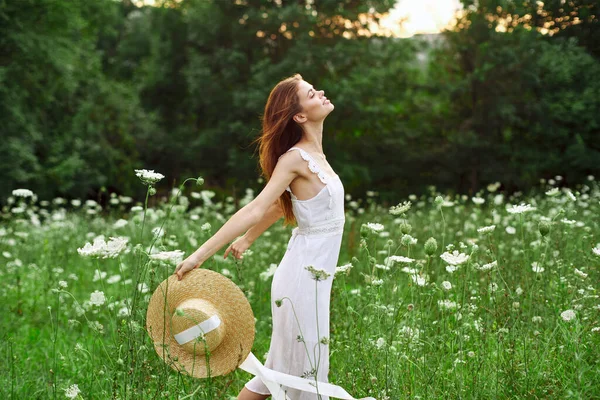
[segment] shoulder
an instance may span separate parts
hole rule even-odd
[[[301,174],[302,169],[301,167],[303,162],[304,162],[301,151],[295,150],[290,150],[285,153],[281,155],[276,165],[275,169],[281,169],[289,171],[297,175]]]

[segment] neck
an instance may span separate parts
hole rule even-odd
[[[323,125],[323,121],[319,121],[321,122],[310,124],[312,123],[305,123],[303,126],[304,133],[302,138],[298,143],[305,144],[309,148],[316,152],[323,153],[322,139]]]

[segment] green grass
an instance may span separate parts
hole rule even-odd
[[[553,196],[544,194],[550,187],[507,198],[492,186],[476,195],[486,202],[478,205],[467,195],[441,199],[438,193],[411,197],[407,212],[396,215],[377,203],[373,192],[364,202],[346,198],[346,226],[338,265],[352,267],[335,275],[331,296],[330,368],[329,382],[340,386],[356,398],[372,396],[379,400],[458,398],[507,399],[600,398],[600,300],[598,292],[600,257],[592,249],[599,244],[600,189],[592,177],[569,194],[565,188]],[[228,375],[199,380],[176,372],[158,357],[144,328],[147,303],[156,286],[174,272],[174,266],[148,260],[149,253],[179,249],[190,255],[237,211],[231,198],[206,202],[209,192],[186,186],[183,197],[174,190],[169,201],[149,196],[138,212],[117,196],[105,209],[91,203],[76,207],[56,200],[44,203],[18,197],[3,210],[4,222],[0,229],[2,318],[0,328],[0,398],[29,399],[67,398],[65,389],[77,383],[82,399],[176,398],[233,399],[252,375],[239,369]],[[224,248],[202,266],[231,278],[246,294],[257,320],[253,353],[264,363],[271,331],[270,288],[272,273],[265,273],[283,257],[291,230],[279,221],[262,235],[241,260],[223,259]],[[127,248],[118,258],[96,259],[82,256],[76,251],[99,235],[129,238]],[[451,273],[441,254],[455,251],[470,256]],[[507,205],[529,204],[537,209],[515,214],[507,212]],[[90,294],[101,290],[106,298],[102,305],[90,304]],[[560,315],[572,309],[576,316],[567,322]],[[479,228],[495,225],[491,233],[478,232]],[[157,237],[151,230],[162,227],[163,236]],[[120,218],[128,222],[119,228],[113,224]],[[393,255],[411,258],[393,261]]]

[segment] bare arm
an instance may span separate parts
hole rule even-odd
[[[261,217],[250,207],[250,203],[239,210],[209,239],[190,256],[198,262],[203,262],[209,259],[220,249],[235,238],[241,235],[259,222]]]
[[[281,156],[276,165],[272,175],[266,186],[256,198],[237,212],[208,240],[198,249],[178,265],[175,272],[180,280],[185,273],[195,268],[210,258],[225,245],[260,222],[262,227],[262,220],[266,224],[272,217],[265,217],[272,204],[276,202],[295,177],[299,175],[298,166],[303,164],[300,154],[296,152],[290,152]],[[251,233],[258,232],[258,228]]]
[[[252,227],[245,233],[245,237],[251,242],[253,242],[272,225],[277,221],[284,215],[282,210],[277,201],[271,205],[263,217],[257,224]]]

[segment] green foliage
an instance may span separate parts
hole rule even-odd
[[[164,192],[182,176],[206,176],[209,186],[231,188],[257,187],[258,160],[249,144],[260,132],[260,116],[271,88],[281,79],[298,72],[314,86],[325,91],[336,107],[325,123],[323,143],[330,163],[343,179],[347,192],[356,194],[376,188],[386,202],[433,185],[457,191],[472,191],[499,179],[509,190],[525,189],[540,178],[560,174],[572,183],[591,173],[599,161],[598,146],[592,141],[600,126],[597,46],[597,5],[581,0],[559,8],[560,0],[545,2],[541,15],[531,2],[488,0],[474,4],[464,1],[467,11],[455,29],[433,40],[401,39],[359,35],[368,25],[359,15],[382,13],[394,6],[394,0],[350,1],[319,1],[310,6],[302,2],[174,0],[157,1],[157,7],[137,7],[128,1],[95,1],[26,0],[0,3],[0,122],[2,138],[0,149],[0,202],[4,202],[13,188],[29,187],[42,197],[94,197],[102,187],[139,198],[144,195],[136,190],[133,168],[156,169],[168,177],[159,189]],[[539,34],[529,26],[539,27],[553,19],[562,18],[559,31],[552,36]],[[575,11],[582,22],[569,25],[563,17]],[[507,34],[494,30],[511,17]],[[523,16],[534,16],[528,26]]]

